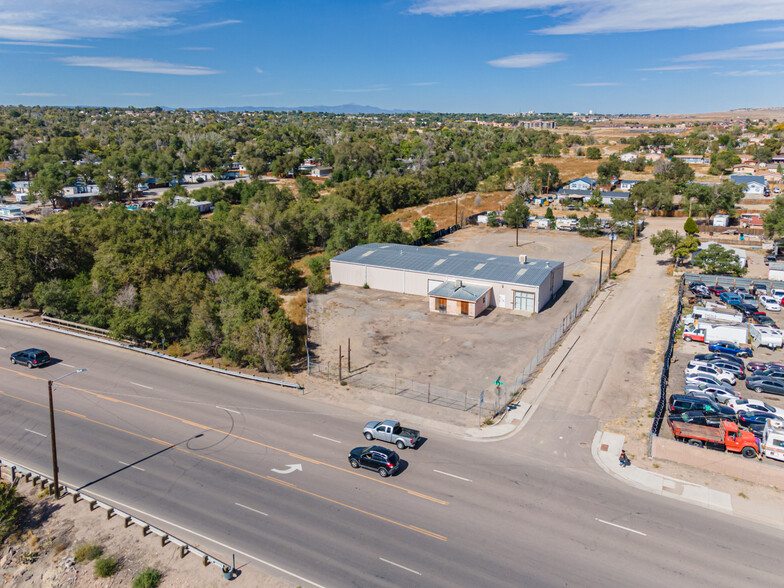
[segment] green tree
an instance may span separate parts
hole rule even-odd
[[[4,202],[4,199],[12,196],[13,192],[13,186],[11,182],[7,180],[2,180],[0,183],[0,203]]]
[[[490,211],[487,216],[488,226],[489,227],[498,227],[500,223],[499,222],[498,214],[494,211]]]
[[[711,166],[709,169],[709,173],[713,175],[724,175],[735,165],[741,162],[740,157],[734,153],[729,151],[721,151],[712,155],[711,160]]]
[[[543,190],[547,190],[549,192],[553,187],[557,187],[560,183],[560,173],[558,168],[554,164],[546,163],[540,163],[536,175]]]
[[[595,146],[591,146],[586,149],[586,158],[593,160],[597,160],[601,159],[601,152],[599,148]]]
[[[597,189],[592,191],[591,196],[586,203],[588,206],[595,207],[600,207],[602,204],[601,190]]]
[[[708,274],[741,276],[748,270],[740,265],[738,255],[731,250],[714,243],[708,246],[708,248],[700,251],[694,255],[693,260],[694,265],[701,268]]]
[[[282,311],[271,314],[268,308],[263,308],[260,318],[241,326],[238,339],[243,353],[243,358],[250,366],[259,368],[268,373],[277,373],[289,370],[293,358],[294,340],[290,332],[290,325]]]
[[[315,293],[321,293],[325,291],[327,287],[327,281],[325,275],[326,267],[325,259],[320,256],[309,258],[308,263],[308,267],[310,271],[307,282],[310,292]]]
[[[697,224],[692,217],[688,217],[684,224],[684,231],[689,235],[695,235],[700,232]]]
[[[669,185],[653,181],[637,183],[631,190],[631,200],[650,210],[671,210],[673,207],[673,194]]]
[[[667,251],[670,251],[676,266],[694,252],[699,249],[699,240],[695,237],[691,235],[683,236],[676,231],[665,229],[650,237],[650,242],[653,248],[654,254],[659,255]]]
[[[415,240],[422,239],[429,240],[436,228],[436,225],[432,218],[428,217],[420,217],[413,222],[413,236]]]
[[[507,206],[504,212],[503,217],[504,222],[510,227],[515,228],[522,227],[526,227],[530,216],[530,209],[524,202],[522,196],[515,196]]]
[[[601,235],[601,228],[598,216],[595,212],[591,212],[590,215],[580,218],[577,225],[577,231],[584,236],[595,237]]]
[[[779,236],[784,235],[784,196],[777,196],[775,200],[770,205],[768,210],[762,213],[763,222],[763,226],[766,237],[771,238],[775,236]]]
[[[18,494],[14,486],[0,482],[0,544],[2,544],[6,538],[19,529],[25,509],[25,505],[23,497]]]
[[[601,184],[609,184],[613,178],[619,177],[621,172],[621,160],[613,153],[607,161],[600,164],[597,169],[598,177],[598,182]]]
[[[628,199],[614,199],[611,207],[610,214],[612,219],[617,222],[630,222],[634,220],[636,213],[634,204]]]

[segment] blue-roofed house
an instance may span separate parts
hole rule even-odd
[[[577,179],[573,180],[568,183],[567,187],[572,190],[593,190],[596,186],[597,182],[593,179],[588,177],[584,177]]]
[[[589,200],[593,194],[593,190],[581,190],[566,188],[560,188],[557,193],[557,200],[562,201],[568,198],[574,200]]]
[[[384,243],[374,243],[357,246],[333,258],[330,262],[331,281],[337,284],[369,288],[428,297],[430,311],[476,317],[489,307],[506,308],[521,314],[539,312],[554,298],[563,285],[564,262],[528,258],[525,254],[518,257]]]
[[[601,193],[602,205],[612,205],[613,201],[618,200],[628,200],[630,196],[630,192],[626,191],[602,191]]]
[[[767,182],[764,177],[752,175],[730,175],[730,181],[744,186],[744,193],[747,195],[761,195],[765,193],[767,186]]]
[[[640,183],[640,180],[625,179],[621,179],[619,185],[620,190],[630,191],[636,184]]]

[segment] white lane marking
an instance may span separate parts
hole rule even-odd
[[[141,471],[144,472],[145,470],[137,466],[121,461],[118,460],[118,464],[119,463],[126,466],[130,466],[130,467]]]
[[[400,568],[415,574],[421,576],[421,573],[417,571],[399,564],[383,558],[379,557],[380,560],[385,562],[389,564]]]
[[[596,521],[612,526],[618,528],[634,533],[644,536],[647,536],[647,534],[639,531],[610,522],[601,519],[595,518]]]
[[[8,348],[2,347],[0,347],[0,350],[5,350]]]
[[[75,368],[75,366],[69,364],[63,363],[62,365],[66,367],[73,368]]]
[[[236,553],[284,573],[318,588],[325,588],[324,586],[296,574],[290,571],[266,561],[251,555],[236,548],[177,524],[129,505],[125,504],[107,496],[91,492],[90,495],[94,497],[110,501],[115,505],[124,508],[131,509],[143,516],[153,518],[172,527],[175,527],[202,539],[210,542],[231,552]],[[68,485],[74,486],[72,483]]]
[[[25,429],[25,431],[26,431],[33,434],[44,437],[47,437],[47,435],[29,429]]]
[[[239,503],[234,504],[240,507],[251,511],[264,516],[269,516],[268,514],[263,512],[244,505]]]
[[[320,438],[334,443],[338,443],[338,444],[342,443],[341,441],[333,439],[316,434],[313,434],[314,437]]]
[[[141,384],[135,382],[129,381],[130,384],[147,389],[151,390],[153,389],[152,387]]]
[[[459,479],[464,481],[471,482],[472,482],[472,480],[459,476],[445,472],[438,470],[432,470],[437,473]]]
[[[228,408],[216,405],[217,410],[218,409],[225,410],[225,411],[237,414],[241,414],[240,411],[233,410]]]

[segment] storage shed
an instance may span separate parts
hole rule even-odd
[[[523,254],[517,257],[394,244],[374,243],[355,247],[333,258],[330,262],[331,279],[333,283],[349,285],[429,297],[430,311],[476,317],[487,308],[495,306],[525,313],[539,312],[555,297],[563,283],[564,263],[559,261],[532,259]]]

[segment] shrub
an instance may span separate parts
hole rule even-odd
[[[162,574],[157,569],[151,568],[147,568],[138,574],[134,579],[132,583],[132,588],[157,588],[162,580]]]
[[[119,568],[119,561],[114,557],[106,557],[104,558],[100,558],[95,561],[95,576],[103,578],[112,576]]]
[[[74,551],[74,558],[76,562],[82,562],[94,560],[103,554],[103,549],[100,545],[85,543],[77,546]]]
[[[0,544],[10,535],[17,530],[22,517],[24,513],[24,499],[17,492],[15,487],[0,482]]]

